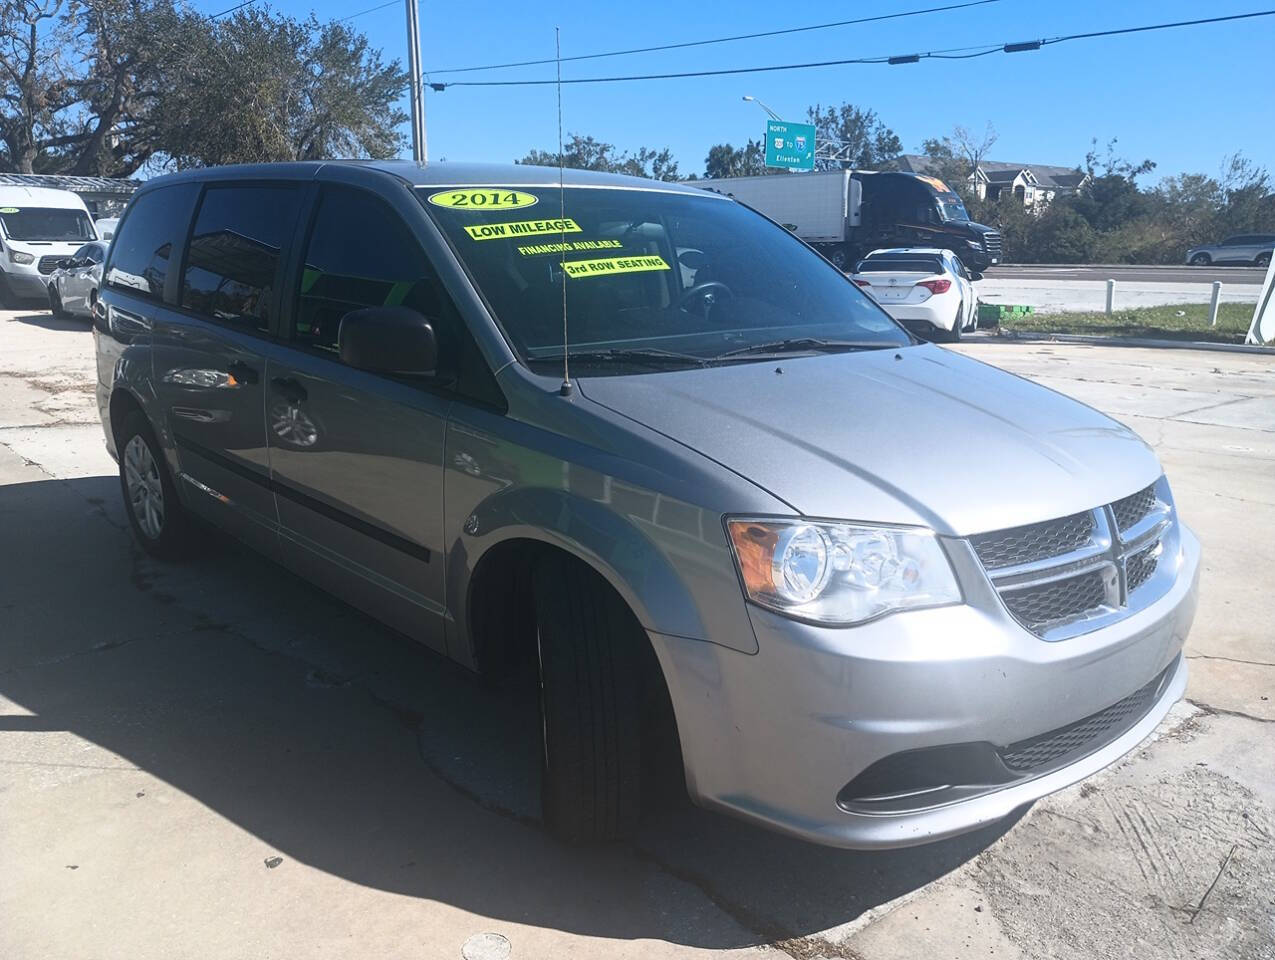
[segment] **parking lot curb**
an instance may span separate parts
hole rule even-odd
[[[1275,346],[1221,343],[1198,341],[1096,336],[1078,334],[1013,332],[997,330],[990,332],[986,341],[980,338],[972,342],[1054,342],[1165,349],[1181,349],[1248,354],[1275,355]]]

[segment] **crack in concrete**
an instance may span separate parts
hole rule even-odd
[[[1275,667],[1275,662],[1258,661],[1222,656],[1202,654],[1188,654],[1186,658],[1190,660],[1196,659],[1224,661],[1239,664],[1258,666]]]
[[[1240,711],[1212,706],[1195,700],[1188,699],[1187,701],[1209,716],[1229,716],[1265,724],[1275,724],[1275,718],[1266,718],[1257,716]]]

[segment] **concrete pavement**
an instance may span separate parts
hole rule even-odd
[[[0,957],[452,957],[506,954],[516,958],[788,955],[796,958],[1039,957],[1275,957],[1275,702],[1275,647],[1270,630],[1275,534],[1275,382],[1269,357],[971,341],[958,349],[1082,398],[1138,428],[1164,459],[1184,518],[1203,538],[1206,554],[1202,603],[1191,641],[1191,699],[1128,761],[993,828],[954,841],[895,853],[862,854],[811,847],[683,806],[658,814],[632,844],[581,851],[555,845],[534,824],[534,760],[526,749],[535,705],[519,692],[489,687],[218,536],[189,564],[157,565],[131,544],[93,407],[91,340],[82,323],[0,312],[0,896]]]

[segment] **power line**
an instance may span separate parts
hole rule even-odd
[[[605,83],[745,74],[846,65],[915,63],[923,59],[970,59],[997,53],[1009,53],[1038,50],[1044,46],[1069,41],[1242,20],[1275,15],[1275,9],[1248,13],[1067,35],[1020,42],[988,44],[984,47],[955,48],[903,55],[867,57],[789,64],[656,74],[577,78],[561,80],[563,84]],[[505,80],[501,81],[463,81],[431,83],[431,88],[438,92],[453,86],[525,86],[555,84],[556,80]]]
[[[400,0],[389,0],[383,3],[334,20],[333,22],[341,23],[399,4]],[[209,20],[215,20],[258,2],[258,0],[243,0],[243,2],[214,14],[209,15]]]
[[[401,0],[387,0],[387,2],[362,10],[344,17],[339,18],[334,22],[345,22],[367,14],[375,12],[393,6],[398,6]]]
[[[258,0],[246,0],[236,5],[209,16],[209,20],[215,20],[255,3]]]
[[[799,33],[878,21],[882,21],[953,10],[999,2],[1001,0],[968,0],[970,1],[921,9],[833,22],[739,35],[590,54],[562,58],[563,62],[586,60],[693,47]],[[556,63],[552,57],[546,59],[522,61],[458,68],[450,68],[428,71],[432,74],[471,72]]]

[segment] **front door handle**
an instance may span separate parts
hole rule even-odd
[[[244,384],[255,384],[259,382],[259,375],[257,371],[242,361],[233,361],[227,365],[227,372],[237,381]]]
[[[272,379],[271,383],[275,390],[291,403],[299,403],[306,400],[308,396],[306,389],[294,377],[283,378],[277,377]]]

